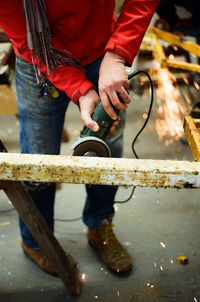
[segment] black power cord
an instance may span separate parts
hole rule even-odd
[[[77,221],[82,219],[82,216],[79,217],[70,219],[58,218],[53,219],[56,221],[63,222],[72,222]]]
[[[144,123],[139,131],[134,138],[131,147],[132,145],[132,150],[136,158],[139,159],[139,157],[136,152],[135,149],[135,144],[139,136],[142,132],[146,126],[149,120],[151,113],[153,104],[154,94],[153,84],[150,76],[148,73],[148,72],[141,70],[136,70],[136,71],[130,74],[129,73],[128,79],[130,79],[135,76],[141,73],[144,73],[148,78],[150,83],[151,93],[151,98],[149,108],[147,115],[147,118],[146,118]],[[128,202],[132,197],[134,193],[136,187],[134,186],[131,191],[131,192],[129,196],[126,200],[122,201],[114,201],[114,203],[117,203],[122,204]]]
[[[142,132],[146,126],[149,120],[151,113],[153,104],[154,96],[154,92],[153,85],[150,75],[146,72],[142,70],[139,70],[138,73],[143,73],[148,77],[150,85],[151,91],[151,96],[149,108],[147,115],[147,119],[146,117],[144,124],[143,125],[135,137],[132,143],[132,150],[136,158],[139,159],[139,158],[135,150],[135,147],[134,146],[139,136]]]

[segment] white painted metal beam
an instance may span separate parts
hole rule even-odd
[[[24,181],[43,182],[55,182],[81,184],[119,185],[130,186],[153,187],[176,188],[200,188],[200,162],[163,160],[138,159],[128,159],[85,157],[80,157],[53,155],[26,154],[0,153],[0,180]]]

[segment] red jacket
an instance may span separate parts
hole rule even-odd
[[[107,51],[111,51],[125,58],[128,64],[131,65],[138,51],[145,32],[158,3],[158,0],[125,0],[122,11],[118,20],[114,23],[114,14],[115,0],[45,0],[47,10],[47,14],[52,34],[52,47],[60,49],[66,49],[70,51],[73,57],[79,59],[83,66],[90,63]],[[22,5],[22,0],[0,0],[0,25],[5,32],[10,36],[16,55],[31,63],[31,56],[27,44],[25,22]],[[54,70],[48,77],[51,82],[58,88],[62,90],[76,103],[81,95],[85,94],[94,85],[87,80],[84,72],[72,66],[59,67],[59,71]],[[42,63],[41,71],[46,73],[46,67]]]

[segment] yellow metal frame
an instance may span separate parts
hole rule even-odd
[[[195,119],[190,116],[186,116],[185,119],[184,126],[184,130],[192,152],[193,156],[196,161],[200,161],[200,119]]]
[[[182,62],[174,61],[168,59],[165,54],[162,46],[159,40],[160,39],[167,42],[182,48],[183,49],[199,57],[200,57],[200,45],[197,44],[191,41],[186,41],[182,39],[182,38],[178,36],[160,29],[153,27],[149,27],[148,32],[155,41],[154,48],[154,53],[155,57],[162,67],[168,67],[181,69],[193,71],[200,73],[200,65],[198,64],[194,64],[186,62]]]

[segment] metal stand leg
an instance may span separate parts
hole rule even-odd
[[[6,194],[31,233],[38,243],[41,249],[53,264],[57,273],[65,285],[69,290],[71,294],[75,295],[79,295],[81,291],[81,282],[79,278],[78,271],[76,267],[74,267],[70,260],[69,254],[66,254],[57,240],[49,228],[45,220],[42,216],[32,199],[23,183],[22,182],[6,181],[0,181],[0,188],[3,189]],[[7,151],[2,142],[0,140],[0,152],[7,152]]]

